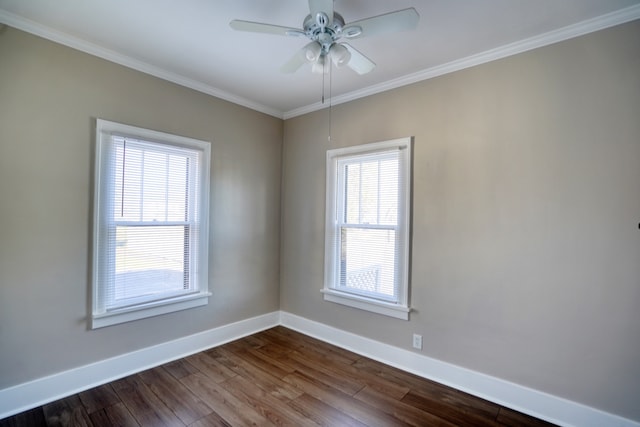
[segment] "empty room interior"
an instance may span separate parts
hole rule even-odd
[[[215,2],[96,2],[92,5],[62,2],[0,0],[0,426],[12,417],[90,389],[169,364],[209,356],[227,360],[242,346],[285,345],[322,348],[347,364],[398,368],[398,378],[423,378],[540,420],[562,426],[640,426],[640,1],[583,1],[591,16],[549,0],[557,27],[542,26],[526,12],[533,2],[488,1],[492,14],[501,9],[506,18],[494,25],[466,2],[420,1],[355,1]],[[131,256],[140,229],[159,230],[156,219],[125,221],[128,185],[142,194],[144,165],[135,170],[137,151],[147,156],[165,140],[166,172],[158,172],[171,188],[170,171],[186,166],[180,189],[179,221],[162,212],[165,228],[180,227],[179,288],[164,299],[147,298],[144,269],[120,274],[120,261]],[[378,245],[377,236],[357,243],[358,230],[366,236],[386,235],[390,256],[371,267],[355,253]],[[388,153],[398,153],[399,171],[392,192],[393,208],[384,197]],[[264,34],[270,27],[250,27],[254,22],[312,28],[302,34]],[[348,398],[381,410],[382,397],[353,388]],[[381,15],[407,29],[364,37],[383,21],[364,18]],[[398,419],[398,425],[457,425],[435,417]],[[120,277],[145,289],[121,304]],[[302,358],[283,376],[294,389],[306,362]],[[359,288],[364,281],[386,281],[386,269],[392,270],[391,288]],[[301,47],[303,57],[291,73],[279,69]],[[377,219],[364,218],[369,196],[375,192]],[[336,416],[354,417],[354,425],[373,425],[337,405]],[[219,422],[193,425],[243,425],[219,412]],[[444,39],[435,36],[462,32],[467,21],[477,32]],[[302,40],[314,30],[335,39]],[[161,251],[151,243],[143,258]],[[306,389],[309,401],[323,398]]]

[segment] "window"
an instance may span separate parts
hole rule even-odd
[[[210,146],[208,142],[157,132],[98,119],[96,126],[96,154],[94,208],[93,275],[93,300],[92,329],[208,304],[208,205]]]
[[[325,243],[325,272],[324,299],[330,301],[406,320],[409,316],[408,289],[410,218],[411,138],[394,140],[327,151],[327,185]]]

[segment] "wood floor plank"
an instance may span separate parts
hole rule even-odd
[[[400,426],[407,426],[408,424],[384,412],[377,408],[330,387],[297,371],[285,377],[285,381],[297,387],[306,394],[310,395],[319,400],[368,426],[377,427]]]
[[[110,384],[106,384],[85,391],[78,394],[79,397],[88,414],[90,414],[98,410],[114,405],[120,401],[118,397]]]
[[[136,374],[111,383],[114,390],[129,411],[141,426],[184,426],[184,423],[167,408],[162,402],[144,383]]]
[[[192,374],[199,372],[198,369],[189,363],[184,359],[181,359],[168,363],[162,366],[175,378],[179,379]]]
[[[498,407],[487,409],[483,408],[478,408],[475,403],[470,401],[467,397],[461,397],[454,392],[443,390],[433,390],[425,388],[418,390],[412,389],[401,401],[405,403],[440,417],[461,426],[478,427],[496,425],[494,421],[497,415]]]
[[[91,427],[92,425],[88,415],[77,394],[69,397],[59,400],[43,406],[43,411],[47,426],[57,427],[58,426],[66,426]]]
[[[382,393],[380,393],[368,387],[365,387],[353,397],[379,409],[412,426],[423,426],[425,425],[441,427],[455,427],[455,424],[449,422],[437,416],[405,403],[392,398]]]
[[[303,345],[301,341],[292,338],[292,337],[278,333],[280,327],[276,327],[263,331],[257,334],[266,343],[274,343],[288,348],[291,350]]]
[[[494,420],[498,414],[499,406],[495,404],[463,392],[400,370],[370,359],[363,358],[353,364],[360,370],[377,376],[398,385],[405,385],[411,388],[410,392],[402,399],[406,402],[411,400],[411,404],[420,405],[422,409],[432,411],[437,408],[442,412],[447,413],[452,410],[464,413],[473,414],[485,419]]]
[[[296,353],[287,356],[285,362],[296,370],[325,384],[352,396],[364,387],[365,383],[334,369],[323,364],[316,363],[305,358]]]
[[[291,367],[282,367],[281,363],[268,354],[262,353],[259,351],[262,349],[253,349],[255,350],[236,352],[234,353],[236,357],[242,358],[242,359],[280,379],[292,372]]]
[[[122,402],[115,403],[116,404],[102,408],[88,415],[94,427],[111,427],[115,426],[128,427],[139,427],[140,425]]]
[[[284,336],[289,336],[292,341],[298,341],[296,350],[300,352],[309,352],[323,358],[349,365],[361,358],[362,357],[352,352],[332,345],[294,331],[288,330],[280,327],[280,329],[274,328],[277,329],[276,333],[280,333]]]
[[[46,422],[43,411],[42,407],[38,407],[15,415],[11,417],[5,418],[0,420],[0,427],[42,427],[46,426]]]
[[[304,347],[295,350],[289,354],[289,357],[294,363],[301,364],[320,370],[331,376],[338,377],[345,381],[352,382],[351,387],[361,389],[367,382],[359,370],[355,369],[352,363],[347,363],[343,360],[337,360],[332,357],[331,354],[325,353],[318,349],[312,349],[308,347]],[[407,392],[408,388],[403,386],[399,387],[387,381],[374,377],[370,377],[367,379],[371,382],[381,383],[380,386],[386,389],[393,388],[393,392],[397,393],[398,399]]]
[[[323,402],[307,394],[302,394],[301,396],[291,401],[289,405],[317,425],[326,426],[364,427],[368,426]]]
[[[288,346],[273,342],[269,342],[264,345],[253,350],[249,352],[260,352],[274,359],[277,359],[291,352],[293,350]]]
[[[234,426],[258,426],[271,425],[270,421],[257,412],[250,406],[240,400],[226,390],[219,384],[204,374],[200,373],[190,375],[179,380],[195,394],[199,396],[217,414],[227,422]]]
[[[311,427],[317,425],[292,408],[283,401],[278,399],[256,386],[249,379],[239,376],[219,384],[224,388],[238,398],[254,408],[259,413],[269,420],[275,425],[280,426],[305,427]]]
[[[355,367],[356,363],[347,365],[339,362],[334,362],[330,359],[316,356],[315,354],[306,352],[300,352],[297,350],[291,354],[297,360],[305,360],[314,364],[325,367],[336,374],[345,378],[350,378],[355,381],[362,384],[384,392],[397,399],[400,399],[409,392],[410,388],[398,381],[391,381],[385,377],[379,376],[374,373]]]
[[[243,352],[234,353],[230,352],[224,346],[216,349],[216,354],[223,356],[226,361],[233,366],[231,369],[246,378],[250,378],[255,384],[275,397],[288,402],[288,401],[297,397],[302,393],[299,390],[281,379],[243,359],[241,356]]]
[[[225,344],[223,345],[227,348],[234,351],[238,351],[245,350],[253,348],[258,348],[265,345],[265,341],[257,334],[255,334]]]
[[[264,360],[266,362],[276,367],[280,372],[280,376],[282,377],[289,373],[293,372],[296,369],[283,360],[286,355],[284,354],[275,356],[271,353],[262,351],[264,347],[247,351],[254,356]]]
[[[214,381],[219,383],[236,375],[237,374],[220,363],[206,353],[198,353],[186,358],[186,361],[198,370],[206,375]]]
[[[213,412],[207,416],[193,423],[188,427],[235,427],[217,414],[217,413]]]
[[[515,411],[511,409],[502,407],[499,412],[497,420],[501,425],[512,427],[543,427],[548,426],[551,424],[544,421],[519,412]]]
[[[352,366],[356,367],[359,371],[367,372],[391,382],[410,388],[423,387],[425,379],[404,371],[398,369],[372,359],[366,358],[361,358],[353,363]]]
[[[90,420],[93,427],[109,427],[115,425],[110,419],[104,408],[99,410],[95,411],[89,415]],[[135,420],[133,426],[139,426]]]
[[[195,395],[188,390],[185,386],[172,376],[162,367],[157,367],[137,374],[155,395],[185,424],[188,425],[204,417],[212,412],[211,408],[207,405]]]

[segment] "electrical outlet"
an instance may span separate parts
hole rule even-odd
[[[422,350],[422,336],[418,334],[413,334],[413,348],[417,349]]]

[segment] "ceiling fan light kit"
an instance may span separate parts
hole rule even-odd
[[[333,62],[336,67],[341,67],[348,64],[351,58],[351,54],[348,49],[341,44],[336,43],[331,46],[329,50],[329,54]]]
[[[309,62],[314,62],[318,60],[322,53],[321,48],[318,44],[319,43],[312,42],[307,45],[306,45],[304,49],[305,55],[306,60]]]
[[[326,66],[326,61],[324,56],[320,56],[316,61],[312,63],[312,72],[317,74],[328,73],[328,70]]]
[[[359,74],[365,74],[373,70],[376,64],[352,46],[338,40],[343,39],[353,39],[393,32],[414,29],[417,25],[420,17],[414,8],[409,8],[364,19],[345,25],[345,21],[341,15],[333,10],[333,0],[308,0],[310,13],[305,17],[302,29],[292,28],[240,20],[234,20],[229,23],[234,30],[298,37],[304,36],[311,41],[300,50],[286,63],[281,67],[281,71],[287,73],[293,73],[306,63],[312,63],[312,72],[323,73],[327,72],[328,56],[336,67],[347,66]]]

